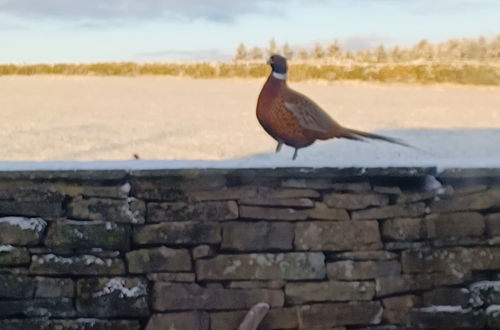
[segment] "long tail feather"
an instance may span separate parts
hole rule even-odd
[[[403,141],[398,139],[385,136],[353,129],[347,128],[343,128],[342,132],[340,137],[355,140],[361,140],[361,141],[365,138],[379,140],[415,149],[423,151],[423,150],[419,148],[406,143]]]

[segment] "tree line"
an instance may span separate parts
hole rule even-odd
[[[409,47],[398,46],[388,47],[383,45],[370,49],[365,49],[354,51],[346,51],[338,40],[326,45],[317,43],[311,48],[305,48],[293,47],[287,43],[278,45],[275,39],[271,39],[266,47],[254,47],[250,48],[241,43],[237,47],[233,60],[238,61],[260,61],[268,58],[270,54],[280,54],[291,60],[306,61],[313,60],[318,61],[347,61],[367,63],[411,62],[420,60],[427,61],[451,61],[458,60],[465,61],[469,60],[478,61],[500,61],[500,35],[490,38],[481,37],[470,39],[451,39],[441,43],[433,43],[423,40]]]

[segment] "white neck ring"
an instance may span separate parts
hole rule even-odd
[[[277,79],[282,80],[286,80],[287,75],[286,73],[282,73],[272,72],[272,76]]]

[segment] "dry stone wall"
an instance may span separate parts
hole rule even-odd
[[[260,329],[424,329],[441,328],[500,329],[500,170],[450,170],[437,174],[435,168],[327,169],[298,169],[178,170],[125,172],[121,171],[15,172],[0,173],[0,329],[172,330],[236,330],[246,311],[256,302],[268,302],[272,307]]]

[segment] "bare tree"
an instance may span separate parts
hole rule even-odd
[[[247,59],[248,57],[248,53],[246,48],[244,44],[242,43],[240,43],[237,48],[236,51],[234,58],[235,61],[242,61]]]

